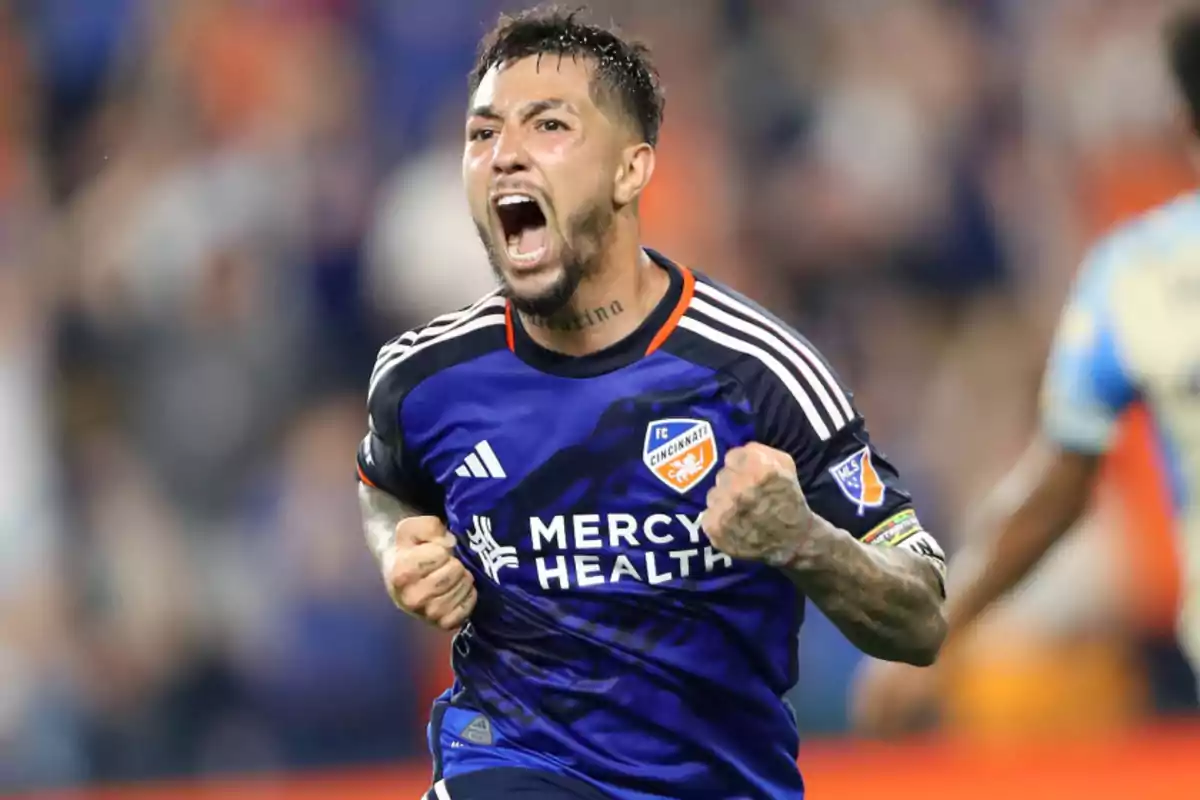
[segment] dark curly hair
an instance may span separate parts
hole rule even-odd
[[[1200,6],[1191,5],[1171,18],[1166,30],[1168,61],[1177,84],[1186,102],[1193,130],[1200,135]]]
[[[644,44],[624,38],[616,30],[580,21],[585,10],[565,10],[556,6],[542,6],[514,15],[503,15],[494,29],[481,41],[477,61],[470,74],[469,87],[473,95],[486,73],[495,66],[533,56],[585,58],[594,64],[593,93],[597,99],[612,99],[637,127],[640,134],[647,143],[656,146],[664,112],[664,99],[657,72],[651,62],[649,50]]]

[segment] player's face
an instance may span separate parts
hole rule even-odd
[[[520,311],[547,317],[565,306],[582,280],[596,267],[614,216],[614,179],[620,152],[619,128],[591,98],[590,65],[584,60],[550,55],[525,59],[490,70],[475,92],[469,113],[463,167],[469,202],[476,226],[501,285]]]

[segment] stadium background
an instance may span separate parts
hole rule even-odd
[[[412,624],[390,606],[360,534],[351,461],[364,424],[364,387],[376,347],[397,331],[482,294],[491,280],[460,195],[459,156],[466,77],[476,40],[507,3],[487,0],[7,0],[0,12],[0,793],[105,786],[70,797],[416,797],[428,774],[421,735],[428,701],[447,681],[446,639]],[[646,203],[647,243],[756,297],[804,330],[842,370],[881,445],[904,467],[925,521],[952,550],[970,531],[972,505],[1011,465],[1033,429],[1042,359],[1067,285],[1087,243],[1115,222],[1192,184],[1158,47],[1159,0],[654,0],[590,3],[654,45],[669,94],[658,172]],[[1144,417],[1133,413],[1088,521],[1017,599],[991,618],[954,667],[942,727],[913,742],[883,747],[849,739],[846,695],[858,654],[817,614],[805,628],[795,702],[807,740],[802,755],[816,797],[1126,797],[1200,797],[1200,720],[1191,716],[1193,683],[1169,641],[1177,588],[1169,526]]]

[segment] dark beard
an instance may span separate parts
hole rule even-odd
[[[519,295],[510,285],[501,267],[501,255],[487,228],[476,221],[477,231],[486,251],[502,296],[509,300],[517,311],[528,316],[550,319],[568,305],[581,283],[595,272],[599,265],[604,242],[612,228],[613,212],[607,204],[598,204],[569,220],[562,255],[562,270],[559,278],[552,286],[535,296]]]
[[[511,287],[493,260],[494,273],[501,285],[501,295],[509,300],[517,311],[526,315],[539,318],[550,318],[564,309],[569,303],[579,286],[590,271],[587,263],[579,259],[575,253],[568,251],[563,253],[563,268],[559,279],[551,286],[540,294],[530,297],[518,295]]]

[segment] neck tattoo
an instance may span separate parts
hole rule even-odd
[[[527,317],[530,324],[546,330],[558,332],[577,332],[604,324],[614,317],[624,313],[625,309],[619,301],[615,300],[605,306],[601,306],[575,314],[568,314],[556,315],[550,318],[538,317]]]

